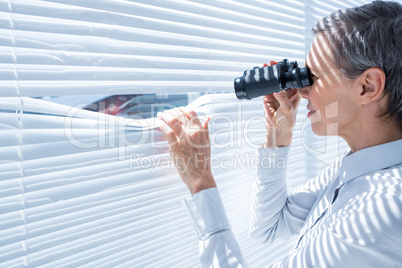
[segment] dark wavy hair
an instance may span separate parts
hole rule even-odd
[[[386,76],[384,92],[383,97],[388,95],[388,106],[382,117],[386,117],[390,120],[396,119],[400,129],[402,129],[402,94],[401,90],[402,50],[402,5],[396,2],[376,1],[369,4],[337,11],[322,19],[316,23],[312,30],[315,35],[322,35],[328,40],[334,56],[337,67],[342,70],[345,76],[350,79],[354,79],[367,69],[373,67],[377,67],[383,70]]]

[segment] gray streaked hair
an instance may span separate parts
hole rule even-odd
[[[386,76],[385,87],[383,97],[388,95],[388,106],[385,112],[380,116],[387,116],[389,120],[395,119],[401,130],[402,128],[402,97],[401,86],[402,82],[401,78],[402,62],[402,5],[396,2],[375,1],[369,4],[343,10],[339,10],[322,19],[316,23],[312,30],[315,35],[322,35],[328,40],[334,56],[335,63],[339,69],[343,71],[346,78],[353,79],[357,77],[366,70],[372,67],[377,67],[383,70]]]

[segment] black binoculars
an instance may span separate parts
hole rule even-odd
[[[236,95],[239,100],[244,99],[251,99],[273,93],[294,88],[301,88],[312,85],[312,79],[308,67],[298,67],[297,61],[289,62],[287,58],[275,65],[263,67],[256,67],[250,70],[245,71],[242,77],[239,77],[234,80],[234,87]]]

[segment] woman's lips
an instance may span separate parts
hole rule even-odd
[[[309,117],[315,113],[315,111],[309,111],[307,116]]]
[[[313,110],[308,107],[307,108],[309,111],[307,116],[309,117],[315,113],[316,111]]]

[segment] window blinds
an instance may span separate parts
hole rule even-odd
[[[152,128],[152,119],[147,121],[125,119],[46,102],[32,97],[46,96],[188,92],[232,92],[234,77],[240,76],[244,70],[269,61],[287,58],[303,63],[311,41],[310,29],[315,21],[336,9],[363,3],[363,1],[266,1],[262,0],[236,1],[222,0],[186,1],[182,0],[148,1],[99,0],[95,1],[69,0],[39,1],[0,0],[0,136],[0,267],[199,267],[196,238],[180,202],[188,192],[169,160],[167,145],[160,132]],[[254,147],[265,139],[261,100],[238,102],[233,93],[204,95],[191,104],[202,115],[211,115],[211,140],[213,144],[214,173],[235,234],[251,267],[261,267],[280,259],[294,245],[278,243],[270,247],[258,245],[247,237],[249,206],[253,176]],[[290,189],[315,175],[343,150],[345,145],[337,139],[317,138],[313,136],[306,120],[306,103],[301,102],[288,171]]]

